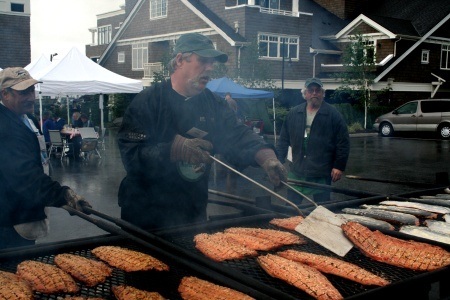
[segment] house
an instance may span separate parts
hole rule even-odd
[[[375,82],[371,88],[376,91],[390,88],[393,97],[404,101],[415,98],[450,97],[450,7],[447,0],[380,0],[375,2],[368,0],[147,0],[125,0],[125,4],[117,11],[97,16],[98,27],[93,29],[93,43],[86,46],[86,54],[108,69],[125,76],[142,80],[146,86],[151,84],[154,71],[161,70],[163,58],[171,52],[178,37],[186,32],[198,32],[210,37],[216,47],[229,55],[228,74],[236,74],[236,70],[245,70],[246,62],[243,58],[251,43],[258,43],[260,59],[270,69],[271,77],[277,86],[286,89],[300,89],[306,78],[314,76],[323,79],[326,90],[334,90],[339,84],[332,75],[343,70],[341,59],[344,50],[355,33],[363,34],[368,41],[367,55],[375,60]]]
[[[30,0],[10,1],[0,1],[0,39],[2,42],[0,49],[0,68],[14,67],[19,66],[25,66],[30,62],[31,58],[30,31]]]

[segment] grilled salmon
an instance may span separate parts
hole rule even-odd
[[[196,277],[191,276],[182,278],[181,282],[179,286],[178,290],[181,295],[182,299],[187,300],[215,300],[213,299],[222,300],[250,300],[255,299],[238,291],[229,288],[214,284],[210,282],[198,278]]]
[[[140,252],[116,246],[100,246],[91,250],[91,252],[98,258],[112,266],[118,268],[127,272],[140,271],[154,270],[159,271],[169,271],[169,266],[157,259],[147,254]]]
[[[440,247],[416,241],[406,241],[401,239],[386,235],[378,231],[372,231],[366,227],[355,222],[347,222],[341,226],[345,234],[363,254],[375,260],[399,267],[420,271],[429,271],[441,268],[450,264],[450,252],[447,251]]]
[[[295,230],[298,224],[302,222],[304,218],[301,216],[292,216],[294,217],[282,218],[275,218],[270,221],[269,222],[269,223],[282,228],[289,230]]]
[[[16,274],[27,281],[31,286],[34,292],[35,291],[48,294],[52,294],[61,292],[72,293],[78,292],[79,288],[73,278],[69,274],[55,266],[49,264],[36,261],[27,260],[20,263],[17,268]]]
[[[366,270],[358,266],[336,258],[293,250],[287,250],[276,254],[282,257],[311,266],[321,272],[335,275],[366,285],[384,286],[389,284],[389,281]]]
[[[126,285],[120,285],[118,286],[113,286],[112,289],[113,292],[115,297],[119,300],[164,300],[165,298],[161,296],[158,292],[151,292],[143,290],[138,289],[134,287]]]
[[[270,229],[252,228],[236,227],[225,229],[225,233],[232,233],[249,236],[254,236],[260,238],[266,239],[280,244],[280,246],[282,245],[303,244],[307,241],[295,234],[288,232],[277,230]]]
[[[262,250],[267,251],[281,246],[281,244],[274,242],[275,241],[265,239],[258,237],[246,235],[242,235],[235,233],[224,233],[223,236],[228,240],[233,243],[237,243],[242,245],[250,249],[255,250]]]
[[[257,251],[249,248],[240,244],[233,242],[226,238],[224,233],[219,232],[214,234],[209,234],[203,233],[199,234],[194,237],[195,247],[200,251],[206,256],[216,261],[221,261],[235,259],[239,259],[243,258],[247,256],[257,256]]]
[[[0,271],[0,299],[17,300],[29,300],[34,299],[32,289],[29,283],[15,274],[8,272]]]
[[[71,275],[76,279],[81,281],[88,286],[94,286],[104,282],[108,276],[111,276],[113,269],[104,263],[99,261],[92,260],[78,255],[68,254],[56,254],[54,261],[57,266]]]
[[[63,299],[66,300],[105,300],[102,298],[92,297],[76,296],[67,296]]]
[[[323,300],[330,300],[343,299],[343,297],[340,293],[323,274],[314,268],[307,265],[290,260],[277,255],[269,254],[263,256],[259,256],[257,260],[261,267],[271,276],[282,280],[304,291],[316,299]]]

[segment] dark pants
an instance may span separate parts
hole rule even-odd
[[[27,246],[34,245],[36,241],[32,240],[29,240],[25,239],[19,235],[13,227],[0,227],[0,249],[4,249],[9,248]]]
[[[317,193],[311,194],[306,194],[304,195],[311,199],[315,202],[320,205],[319,203],[330,201],[330,196],[331,192],[329,190],[325,190],[317,189]],[[287,189],[287,198],[292,202],[297,205],[304,204],[309,204],[313,205],[311,202],[303,198],[301,195],[290,189]],[[327,180],[326,184],[331,185],[331,179]],[[310,180],[307,177],[306,181],[309,181],[314,182],[315,180],[314,179]]]

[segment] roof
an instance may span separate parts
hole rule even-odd
[[[410,35],[423,36],[450,13],[450,6],[448,0],[380,0],[376,1],[370,1],[367,12],[363,12],[364,14],[375,21],[379,20],[381,25],[398,34],[406,34]]]

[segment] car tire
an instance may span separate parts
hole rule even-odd
[[[438,128],[438,133],[440,138],[443,139],[450,139],[450,124],[441,124]]]
[[[379,134],[384,137],[389,137],[393,136],[394,132],[392,125],[388,123],[382,123],[381,125],[380,123]]]

